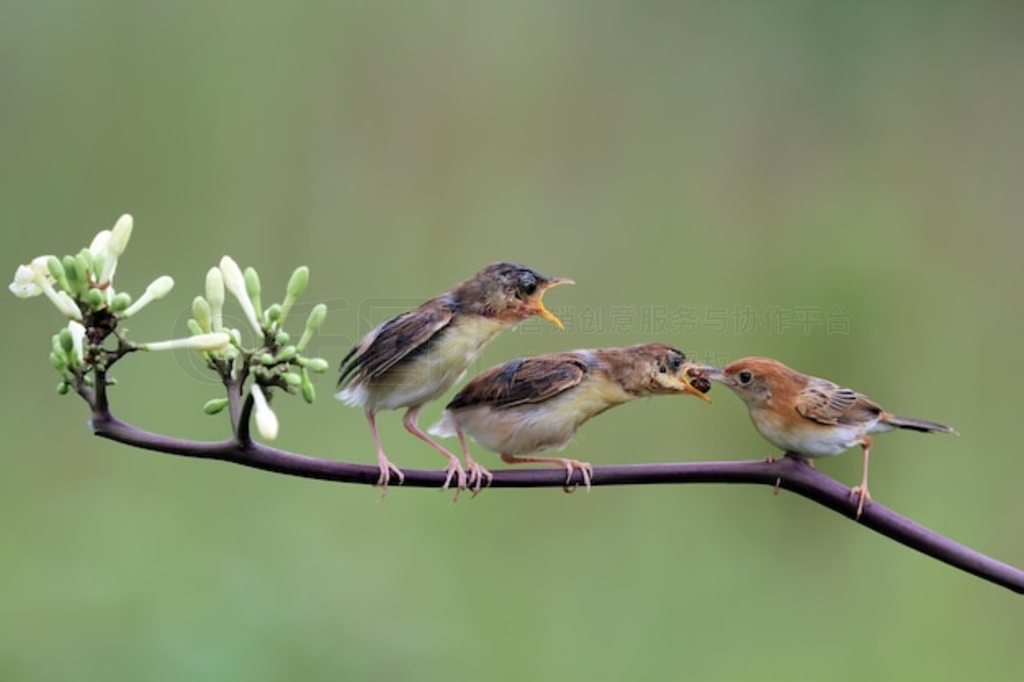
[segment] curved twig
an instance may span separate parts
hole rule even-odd
[[[943,562],[1020,594],[1024,594],[1024,571],[984,555],[918,524],[875,502],[869,503],[859,520],[855,519],[856,506],[847,487],[814,469],[799,459],[787,457],[771,463],[760,461],[692,462],[594,467],[593,486],[614,485],[712,483],[776,485],[816,502],[898,542]],[[379,472],[375,466],[318,459],[281,450],[253,442],[241,443],[235,439],[211,442],[182,440],[146,431],[122,422],[108,412],[95,414],[92,423],[94,434],[128,445],[163,453],[224,461],[281,474],[322,480],[375,485]],[[553,469],[521,469],[495,471],[491,488],[560,487],[565,485],[565,471]],[[404,487],[440,487],[446,477],[443,471],[405,470]]]

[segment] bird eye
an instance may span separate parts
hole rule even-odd
[[[537,278],[531,273],[525,273],[520,276],[518,286],[518,293],[527,296],[534,294],[538,286]]]
[[[738,382],[742,385],[747,385],[753,380],[753,375],[750,371],[744,370],[737,374]]]
[[[670,358],[669,363],[670,368],[675,372],[679,370],[681,366],[682,362],[682,357],[675,355]]]

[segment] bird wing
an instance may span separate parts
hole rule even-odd
[[[882,412],[881,408],[867,397],[853,390],[822,379],[812,378],[796,398],[795,407],[798,413],[811,420],[828,425],[861,423],[875,418]]]
[[[573,353],[563,353],[524,359],[518,359],[488,370],[471,380],[448,404],[447,409],[456,409],[484,405],[503,409],[521,405],[542,403],[578,385],[588,372],[587,364]]]
[[[363,381],[381,376],[405,358],[424,348],[432,339],[449,325],[454,316],[453,308],[437,300],[432,300],[418,308],[395,317],[385,322],[366,335],[341,361],[338,387],[343,386],[348,380]]]

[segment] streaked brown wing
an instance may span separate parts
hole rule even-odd
[[[422,348],[451,322],[454,315],[453,309],[442,301],[432,300],[415,310],[404,313],[384,323],[366,335],[345,357],[341,363],[338,387],[342,386],[350,379],[363,381],[379,377],[405,358]]]
[[[813,378],[797,397],[795,407],[798,413],[807,418],[823,424],[855,424],[871,420],[881,413],[881,408],[867,397],[852,390],[822,379]]]
[[[582,381],[588,370],[586,363],[573,353],[563,353],[524,359],[518,359],[488,370],[471,380],[447,405],[448,410],[484,405],[502,409],[520,405],[542,403],[576,386]]]

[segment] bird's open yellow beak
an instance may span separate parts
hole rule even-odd
[[[682,386],[682,391],[686,394],[693,395],[708,403],[712,402],[711,398],[704,392],[693,386],[689,374],[690,370],[700,369],[704,366],[693,364],[684,364],[681,369],[677,377]]]
[[[546,291],[551,288],[562,285],[571,285],[576,283],[572,279],[556,277],[549,280],[539,287],[534,303],[534,310],[535,314],[550,322],[560,330],[564,330],[564,325],[560,319],[546,308],[543,303],[543,296]]]

